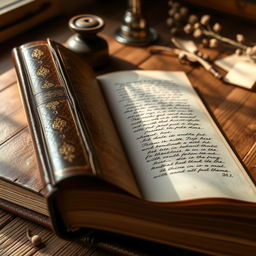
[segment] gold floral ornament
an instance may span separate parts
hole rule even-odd
[[[58,117],[57,116],[52,125],[53,130],[54,129],[56,129],[60,131],[64,131],[63,130],[65,127],[67,123],[66,121]]]
[[[49,69],[42,66],[40,66],[40,67],[37,71],[37,75],[39,76],[43,76],[44,77],[50,73],[50,70]]]
[[[35,58],[40,59],[44,54],[42,50],[41,52],[41,50],[37,48],[38,49],[33,50],[32,55],[31,53],[32,58]]]
[[[46,80],[42,86],[43,89],[47,89],[52,87],[56,85],[52,83],[50,83],[50,82]]]
[[[63,156],[64,160],[68,161],[68,162],[72,163],[74,158],[75,158],[75,156],[74,151],[75,153],[75,147],[72,145],[65,142],[60,146],[59,151],[59,153]]]
[[[61,103],[58,101],[53,101],[48,103],[47,102],[46,107],[52,109],[54,112],[57,108],[57,106]]]

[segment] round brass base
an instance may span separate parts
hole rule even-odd
[[[146,20],[141,16],[143,15],[139,12],[133,12],[132,9],[128,9],[125,13],[121,26],[116,30],[115,36],[116,40],[121,43],[133,45],[140,45],[138,46],[146,45],[157,39],[157,35],[156,31],[148,26],[147,27]]]
[[[153,28],[147,27],[147,29],[144,29],[139,31],[136,29],[137,30],[128,29],[128,30],[122,26],[118,29],[117,30],[115,36],[115,38],[118,42],[131,45],[135,45],[140,46],[147,45],[156,40],[157,38],[157,34],[155,30]]]

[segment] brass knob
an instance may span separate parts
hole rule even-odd
[[[101,31],[104,27],[104,21],[99,17],[95,15],[87,14],[78,15],[70,19],[69,23],[69,27],[75,34],[68,39],[65,45],[71,50],[82,56],[85,60],[95,68],[103,66],[107,62],[108,58],[108,45],[106,41],[101,37],[96,34]]]
[[[96,36],[97,33],[101,31],[104,27],[105,25],[103,19],[95,15],[87,14],[83,14],[85,15],[78,15],[70,19],[69,24],[70,29],[74,32],[79,34],[81,36],[92,35]]]

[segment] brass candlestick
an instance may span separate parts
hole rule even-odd
[[[141,0],[128,0],[128,9],[127,9],[123,18],[123,22],[121,26],[117,29],[115,37],[117,41],[125,44],[136,45],[146,45],[150,43],[155,40],[156,40],[157,36],[157,34],[154,29],[150,27],[146,24],[146,20],[143,18],[141,10]]]

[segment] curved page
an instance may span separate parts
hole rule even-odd
[[[167,202],[204,198],[228,198],[256,202],[256,192],[255,187],[241,164],[226,141],[183,72],[148,71],[127,71],[112,73],[98,77],[114,119],[117,125],[122,140],[134,172],[145,198],[152,201]]]

